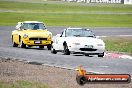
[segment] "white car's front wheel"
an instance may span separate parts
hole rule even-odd
[[[103,57],[104,55],[104,53],[100,53],[99,55],[98,53],[98,57]]]
[[[63,53],[64,51],[64,55],[70,55],[70,52],[68,48],[67,44],[65,44],[63,45],[64,49]]]

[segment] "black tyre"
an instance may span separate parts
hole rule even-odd
[[[57,52],[53,47],[52,45],[51,47],[51,53],[56,54]]]
[[[64,52],[63,50],[64,54],[65,55],[70,55],[70,52],[68,48],[67,44],[62,45],[64,46]]]
[[[51,49],[51,53],[56,54],[57,53],[55,49]]]
[[[97,56],[99,57],[103,57],[104,55],[104,53],[101,53]]]
[[[12,46],[14,47],[18,47],[18,43],[17,45],[13,40],[13,35],[12,37]]]
[[[20,42],[20,47],[22,48],[26,48],[26,43],[25,45],[21,39]]]
[[[51,50],[51,45],[49,45],[47,46],[48,50]]]
[[[84,85],[87,81],[87,79],[83,76],[78,76],[77,75],[76,80],[79,85]]]
[[[13,47],[18,47],[18,43],[17,45],[14,41],[13,43]]]

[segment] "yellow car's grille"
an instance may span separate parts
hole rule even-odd
[[[47,38],[29,38],[29,40],[47,40]]]

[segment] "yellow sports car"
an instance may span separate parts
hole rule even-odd
[[[12,31],[12,37],[11,35],[13,47],[18,47],[18,46],[22,48],[30,47],[35,46],[39,46],[39,48],[44,48],[44,46],[48,46],[47,47],[49,51],[51,49],[52,37],[52,33],[48,31],[47,30],[44,24],[42,23],[44,22],[32,21],[26,21],[22,22],[18,22],[16,26],[16,30]]]

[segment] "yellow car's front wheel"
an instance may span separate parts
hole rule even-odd
[[[51,45],[49,45],[47,46],[48,50],[51,50]]]
[[[20,45],[18,45],[22,48],[26,48],[26,44],[23,43],[22,39],[20,39]]]

